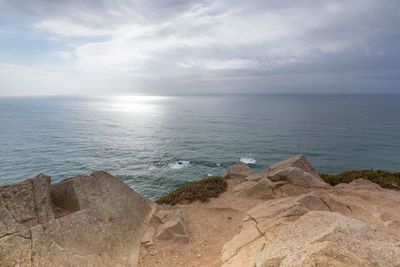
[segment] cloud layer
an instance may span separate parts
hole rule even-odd
[[[183,1],[179,0],[163,1],[124,0],[104,1],[87,0],[79,1],[54,1],[46,0],[24,1],[12,1],[0,0],[0,39],[10,38],[11,32],[22,42],[41,39],[46,44],[35,48],[43,53],[46,60],[22,60],[18,62],[0,60],[0,80],[8,89],[0,89],[0,93],[7,94],[7,90],[20,92],[24,94],[49,93],[154,93],[167,94],[171,93],[276,92],[399,92],[400,36],[398,29],[400,22],[400,3],[395,0],[382,1],[366,0],[342,1],[313,1],[309,0],[291,1]],[[10,64],[16,76],[26,75],[26,81],[15,81],[9,70]],[[18,48],[7,48],[18,54]],[[25,31],[30,39],[24,40]],[[42,73],[51,72],[49,76]]]

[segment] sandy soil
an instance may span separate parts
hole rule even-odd
[[[139,260],[139,266],[143,267],[152,266],[211,266],[221,266],[221,252],[223,245],[240,232],[245,214],[249,209],[262,201],[253,199],[243,199],[239,198],[233,194],[233,188],[239,181],[230,180],[228,183],[228,190],[217,198],[213,199],[206,203],[196,202],[189,204],[172,206],[166,208],[181,209],[183,212],[183,218],[190,236],[191,240],[188,244],[176,243],[170,241],[154,240],[154,244],[149,246],[142,245]]]

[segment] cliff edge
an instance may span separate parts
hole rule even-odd
[[[258,266],[400,266],[400,191],[384,189],[378,185],[363,179],[359,179],[348,184],[340,184],[334,187],[324,182],[304,156],[296,156],[289,159],[270,166],[260,173],[254,173],[246,164],[240,163],[231,166],[226,175],[228,186],[227,191],[205,203],[197,202],[174,205],[160,205],[151,222],[154,235],[150,233],[143,243],[140,258],[140,266]],[[161,239],[157,236],[157,230],[165,224],[156,217],[158,213],[172,214],[178,210],[180,215],[179,221],[188,237],[183,241],[175,238]],[[170,228],[172,235],[177,230]]]
[[[87,176],[76,176],[51,185],[51,177],[42,174],[19,183],[0,187],[0,266],[234,266],[400,266],[400,191],[385,189],[365,179],[359,179],[347,184],[328,185],[319,175],[304,156],[296,156],[272,165],[261,172],[255,174],[246,164],[238,163],[230,167],[224,178],[214,178],[195,186],[207,187],[211,182],[219,186],[217,196],[204,202],[196,201],[189,203],[181,201],[174,205],[155,203],[145,199],[119,180],[106,172],[96,172]]]

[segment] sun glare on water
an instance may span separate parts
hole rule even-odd
[[[113,96],[110,100],[110,104],[107,108],[108,111],[126,112],[142,114],[143,113],[150,113],[156,110],[160,103],[170,98],[165,96],[148,96],[126,95],[124,96]]]

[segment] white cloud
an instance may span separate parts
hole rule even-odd
[[[292,1],[276,1],[252,0],[244,2],[236,0],[208,1],[191,1],[187,0],[161,1],[156,0],[140,1],[122,0],[118,1],[86,0],[79,2],[38,0],[35,5],[30,4],[21,12],[30,17],[35,31],[41,33],[62,47],[53,53],[60,58],[69,59],[71,73],[78,73],[80,78],[101,80],[104,76],[119,79],[121,84],[139,86],[141,77],[153,78],[189,79],[201,77],[206,80],[220,77],[254,76],[267,75],[278,72],[316,72],[336,70],[372,68],[377,56],[384,58],[391,53],[395,53],[398,42],[395,35],[400,19],[392,14],[398,5],[396,1],[388,0],[385,4],[371,0],[341,1],[337,0],[319,1],[308,0]],[[9,2],[0,13],[7,9],[11,12],[18,12],[18,7]],[[4,3],[0,2],[0,9]]]
[[[39,30],[47,32],[55,37],[63,38],[84,37],[94,37],[108,34],[110,32],[107,30],[101,29],[78,23],[65,19],[48,19],[35,24],[34,23],[34,27]]]

